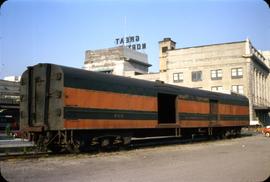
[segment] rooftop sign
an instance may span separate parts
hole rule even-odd
[[[123,45],[134,50],[139,50],[146,49],[146,43],[141,43],[140,41],[140,37],[138,36],[127,36],[129,37],[116,38],[115,40],[115,44],[118,45]]]

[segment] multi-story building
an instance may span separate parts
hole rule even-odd
[[[136,51],[124,46],[118,46],[120,47],[116,47],[107,49],[94,50],[96,51],[88,50],[86,51],[85,56],[84,69],[94,71],[109,73],[117,75],[126,76],[128,76],[144,74],[148,73],[148,68],[152,65],[148,64],[148,58],[146,54]]]
[[[176,49],[175,47],[176,43],[169,38],[166,38],[159,42],[160,51],[159,55],[160,59],[160,73],[155,75],[155,78],[170,84],[214,91],[229,93],[233,92],[247,96],[250,102],[250,108],[251,124],[255,123],[259,120],[263,123],[269,122],[270,98],[270,94],[269,59],[270,55],[269,51],[263,52],[256,50],[249,40],[242,41],[208,45],[182,48]],[[140,75],[138,78],[148,78],[149,76]]]
[[[270,109],[270,78],[269,74],[270,58],[270,51],[258,51],[248,39],[244,41],[208,45],[180,48],[176,48],[176,43],[169,38],[164,38],[159,44],[159,51],[160,71],[157,73],[148,73],[148,67],[151,67],[147,60],[147,55],[130,49],[123,46],[108,49],[104,49],[93,51],[90,50],[86,51],[84,68],[88,70],[104,72],[119,75],[154,81],[158,80],[166,83],[183,86],[231,94],[233,92],[238,94],[242,94],[248,97],[250,102],[250,112],[251,124],[257,124],[259,120],[263,124],[270,123],[270,117],[269,113]]]

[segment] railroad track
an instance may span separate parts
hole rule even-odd
[[[36,158],[47,157],[52,153],[48,152],[37,152],[25,153],[19,152],[17,153],[12,153],[4,154],[0,155],[0,161],[12,159],[23,159]]]
[[[179,137],[166,137],[152,138],[138,139],[132,140],[131,144],[125,147],[121,148],[114,147],[103,149],[87,151],[88,152],[81,152],[84,154],[91,154],[95,155],[98,153],[106,153],[118,151],[128,151],[130,150],[147,148],[165,146],[183,144],[195,143],[206,142],[214,142],[218,140],[216,139],[212,139],[208,137],[204,136],[195,136],[197,137],[184,139]],[[9,153],[0,155],[0,161],[12,159],[26,159],[47,157],[66,156],[73,156],[77,154],[62,153],[56,154],[49,152],[30,152],[26,153],[24,152],[20,152],[18,153]],[[253,134],[248,133],[250,134],[245,133],[247,134],[242,134],[236,138],[252,136]],[[221,139],[224,140],[229,140],[227,139]]]

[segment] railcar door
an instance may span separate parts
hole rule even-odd
[[[210,121],[217,121],[218,119],[218,101],[216,100],[210,100]]]
[[[162,93],[158,93],[158,123],[161,124],[175,124],[176,122],[176,113],[177,115],[176,108],[176,103],[177,95],[167,94]]]
[[[47,98],[48,93],[48,89],[50,78],[50,65],[43,64],[39,64],[38,66],[32,67],[29,68],[29,82],[28,95],[29,101],[28,99],[29,125],[32,126],[43,126],[46,119],[48,107],[48,96]]]

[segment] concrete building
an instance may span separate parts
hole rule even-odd
[[[147,55],[130,49],[123,46],[107,49],[103,49],[94,51],[88,50],[85,55],[85,59],[84,68],[88,70],[97,71],[147,80],[154,81],[158,80],[166,83],[183,86],[230,94],[233,92],[238,94],[242,94],[248,97],[250,102],[250,108],[251,124],[258,124],[259,120],[262,124],[270,123],[270,117],[269,113],[270,109],[270,78],[269,74],[270,60],[270,51],[258,51],[249,40],[217,44],[190,47],[180,48],[176,48],[176,43],[170,38],[164,38],[159,44],[159,51],[160,71],[157,73],[148,73],[148,69],[151,65],[147,62]]]
[[[270,67],[270,51],[260,51],[263,56],[264,56],[267,61],[266,61],[268,64],[269,69]]]
[[[118,46],[120,47],[116,47],[107,49],[94,50],[96,51],[88,50],[86,51],[85,56],[84,69],[94,71],[102,72],[107,73],[124,76],[130,76],[144,74],[148,73],[148,68],[152,65],[148,64],[148,58],[146,54],[133,50],[124,46]]]
[[[159,42],[160,72],[159,74],[155,74],[155,78],[157,78],[163,82],[176,85],[227,93],[235,92],[236,93],[245,95],[249,98],[250,104],[250,108],[251,124],[256,124],[260,120],[261,123],[269,123],[270,96],[269,92],[270,88],[269,65],[270,51],[259,51],[253,46],[249,40],[219,44],[190,47],[176,49],[175,47],[176,43],[169,38],[166,38]],[[135,78],[148,79],[149,75],[140,75]]]
[[[19,89],[20,87],[19,82],[8,81],[4,80],[0,80],[0,106],[1,108],[1,104],[19,104],[19,97],[20,93]]]
[[[14,82],[20,82],[21,76],[6,76],[6,78],[5,76],[3,80]]]
[[[4,131],[7,124],[11,124],[12,125],[12,129],[19,129],[19,104],[20,96],[19,86],[20,88],[19,82],[14,82],[2,80],[0,80],[0,132]]]

